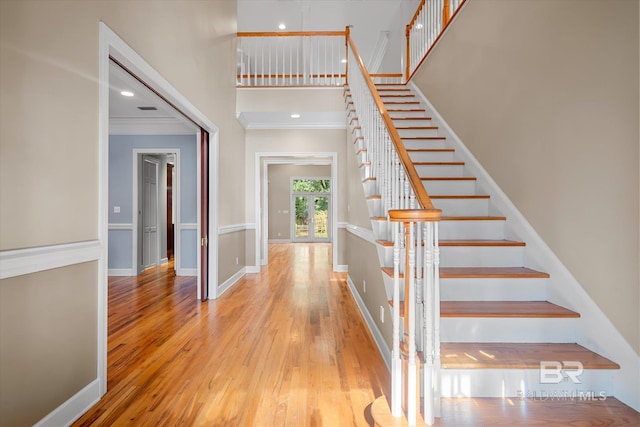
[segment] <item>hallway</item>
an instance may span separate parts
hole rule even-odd
[[[166,266],[149,270],[138,278],[110,277],[109,289],[108,391],[101,401],[73,425],[134,425],[280,426],[362,426],[369,425],[368,405],[377,397],[388,391],[389,377],[386,367],[363,321],[345,282],[345,273],[331,273],[331,244],[280,244],[270,244],[269,265],[259,274],[248,274],[218,300],[200,303],[195,300],[195,278],[174,277]]]

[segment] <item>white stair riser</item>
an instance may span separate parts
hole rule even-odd
[[[428,115],[423,111],[414,111],[406,110],[406,109],[402,111],[388,111],[390,116],[393,118],[416,117],[425,117]],[[413,110],[417,110],[421,106],[414,106],[417,108],[413,108]]]
[[[396,128],[401,127],[408,127],[415,126],[419,127],[424,126],[433,126],[432,121],[428,119],[423,116],[423,117],[410,120],[397,120],[399,119],[392,120]]]
[[[415,140],[409,139],[403,139],[403,144],[406,149],[430,149],[451,148],[446,145],[446,140],[436,139],[438,140],[422,139]]]
[[[485,239],[498,240],[504,238],[504,221],[498,220],[466,220],[462,221],[458,220],[451,221],[447,220],[441,220],[439,227],[439,238],[443,240],[456,240]]]
[[[404,87],[385,87],[384,90],[377,88],[378,93],[382,98],[382,96],[391,95],[408,95],[413,94],[413,92]]]
[[[429,195],[476,195],[476,180],[423,180],[423,185]]]
[[[602,369],[585,369],[579,377],[580,383],[576,385],[568,375],[559,384],[541,384],[540,369],[442,369],[442,397],[509,397],[527,400],[566,401],[569,405],[572,401],[600,400],[607,396],[613,395],[614,374],[612,370]]]
[[[523,247],[471,247],[473,246],[460,247],[440,246],[440,267],[514,267],[523,265]],[[385,246],[386,255],[383,259],[392,261],[393,257],[393,246]],[[384,266],[392,266],[391,261]],[[504,299],[509,301],[509,298]]]
[[[412,137],[428,137],[439,136],[438,129],[409,129],[397,128],[398,133],[401,138]]]
[[[377,184],[375,180],[374,180],[368,180],[363,182],[364,191],[366,196],[378,195]]]
[[[521,267],[523,264],[523,247],[505,246],[440,246],[440,267]]]
[[[357,159],[358,165],[364,163],[364,162],[369,161],[368,152],[366,151],[361,151],[357,153]]]
[[[442,317],[441,322],[441,342],[490,342],[551,343],[576,342],[575,318],[463,318]]]
[[[367,199],[367,204],[370,217],[374,217],[381,216],[382,214],[382,202],[380,198],[376,198],[374,199]]]
[[[392,231],[389,229],[393,227],[384,220],[371,220],[372,228],[373,233],[376,240],[390,240],[390,235]]]
[[[441,301],[542,301],[547,299],[546,285],[547,279],[543,278],[441,278],[440,282],[441,296]]]
[[[449,162],[454,161],[454,152],[408,152],[409,156],[413,162]]]
[[[371,173],[371,166],[369,165],[365,165],[361,164],[359,168],[361,180],[363,180],[372,176]]]
[[[467,199],[432,199],[432,202],[436,208],[441,209],[444,216],[486,216],[489,212],[489,199],[485,198],[471,198]]]
[[[420,177],[458,177],[463,176],[463,165],[419,165],[414,165],[417,172]]]

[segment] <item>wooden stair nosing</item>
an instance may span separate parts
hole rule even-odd
[[[546,360],[563,360],[580,361],[585,369],[620,369],[619,365],[604,357],[575,343],[488,343],[484,342],[474,343],[442,342],[441,347],[441,356],[442,368],[447,369],[540,369],[540,362]]]
[[[446,140],[446,137],[442,136],[424,136],[412,137],[406,136],[408,137],[401,137],[401,140],[413,141],[426,140],[431,140],[429,141],[436,140]]]
[[[458,161],[444,162],[424,162],[420,161],[422,162],[411,162],[415,165],[428,166],[464,166],[465,162]]]
[[[387,109],[388,114],[389,113],[396,112],[426,112],[426,110],[422,108],[414,109],[396,109],[391,108]]]
[[[548,278],[551,276],[547,273],[523,267],[439,267],[439,276],[441,279],[454,278],[483,278],[481,279],[492,278],[498,279],[505,278],[520,278],[524,279],[531,278]],[[390,277],[393,277],[393,267],[381,267],[382,271]]]
[[[430,199],[489,199],[491,195],[432,195],[431,194]]]
[[[474,221],[478,220],[487,221],[506,221],[506,217],[502,216],[443,216],[439,219],[442,221]]]
[[[409,153],[419,153],[423,152],[428,153],[432,153],[451,152],[455,152],[455,149],[451,148],[420,148],[418,149],[407,149],[405,150]]]
[[[428,121],[432,120],[432,117],[390,117],[392,121],[401,121],[405,120],[412,121]]]
[[[475,177],[469,177],[463,176],[465,177],[421,177],[419,178],[423,181],[457,181],[472,180],[474,181],[478,179]]]
[[[437,130],[439,126],[409,126],[405,127],[401,126],[395,126],[398,131],[402,130],[406,131],[407,130]]]
[[[573,311],[546,301],[440,301],[440,314],[441,318],[580,318],[579,313]],[[401,301],[400,309],[401,317],[403,317],[403,311],[404,301]],[[387,302],[393,307],[393,303],[391,300]]]
[[[383,104],[388,105],[418,105],[421,103],[418,101],[383,101]]]
[[[525,267],[440,267],[439,272],[440,278],[525,278],[548,278],[551,276],[548,273],[535,270]]]
[[[579,318],[580,314],[576,312],[546,301],[441,301],[440,306],[441,317],[454,318]]]

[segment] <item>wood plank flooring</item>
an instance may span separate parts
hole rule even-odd
[[[270,263],[258,274],[249,274],[217,300],[201,303],[195,300],[196,282],[194,278],[174,277],[166,267],[148,270],[138,278],[109,278],[108,392],[97,404],[76,422],[75,426],[310,426],[371,426],[370,404],[382,394],[389,396],[389,374],[349,292],[344,274],[330,272],[331,249],[329,244],[271,244],[269,255]],[[544,402],[503,399],[443,399],[443,417],[436,422],[440,426],[480,426],[565,425],[569,426],[640,425],[639,414],[612,398],[602,402]]]

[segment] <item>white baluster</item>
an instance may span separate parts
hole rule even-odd
[[[392,359],[391,376],[392,376],[391,399],[391,406],[392,416],[397,417],[401,417],[401,399],[402,395],[401,382],[402,378],[400,350],[400,300],[399,293],[400,283],[399,276],[400,254],[400,227],[398,222],[394,222],[393,228],[393,232],[395,239],[393,254],[394,272],[393,299],[393,326]]]
[[[408,364],[407,387],[407,421],[410,426],[415,425],[417,420],[417,393],[416,362],[415,327],[416,321],[415,317],[416,313],[415,268],[415,250],[414,223],[412,220],[409,224],[408,234],[405,234],[406,257],[408,256],[404,275],[406,284],[405,285],[405,299],[409,302],[405,306],[405,316],[408,316]],[[408,297],[406,294],[408,290]]]

